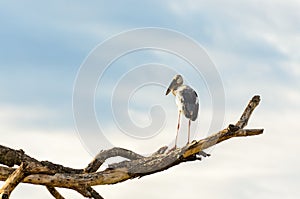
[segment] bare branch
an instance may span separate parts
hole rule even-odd
[[[28,163],[24,162],[25,163],[21,163],[21,164],[6,180],[4,184],[0,190],[0,198],[3,199],[8,199],[11,193],[19,183],[23,180],[26,175],[25,170],[28,165]]]
[[[91,186],[119,183],[132,178],[138,178],[165,170],[181,163],[191,161],[201,160],[201,156],[204,157],[210,156],[203,151],[204,150],[221,142],[234,137],[242,137],[258,135],[263,133],[263,129],[243,129],[247,124],[252,113],[259,103],[260,97],[255,95],[250,101],[239,120],[235,125],[231,124],[226,128],[206,138],[193,142],[182,148],[178,148],[167,152],[167,147],[162,147],[150,156],[146,157],[140,155],[132,151],[116,147],[108,150],[101,151],[85,169],[75,169],[52,163],[48,161],[38,161],[25,154],[23,150],[16,150],[0,145],[0,163],[9,167],[0,166],[0,180],[6,181],[1,190],[6,194],[8,198],[12,190],[16,187],[19,182],[28,183],[47,186],[48,191],[56,198],[63,199],[63,197],[56,191],[54,187],[61,187],[75,190],[85,197],[99,199],[103,199]],[[109,158],[118,156],[124,157],[128,160],[111,164],[108,168],[103,171],[96,172],[103,163]],[[18,169],[10,168],[15,165],[19,165]],[[30,167],[23,168],[25,164],[30,164]]]
[[[22,150],[16,150],[0,145],[0,164],[3,164],[8,166],[11,167],[15,165],[20,165],[22,169],[21,164],[25,164],[25,163],[30,165],[30,171],[27,167],[27,175],[41,173],[50,174],[54,174],[61,171],[72,171],[73,169],[66,168],[60,165],[52,164],[45,164],[48,162],[40,162],[37,160],[25,154],[26,153]],[[2,166],[1,168],[0,166],[0,173],[3,172],[8,172],[9,175],[15,171],[12,169],[5,171]],[[55,189],[55,188],[51,186],[47,187],[48,190],[52,190],[51,195],[55,191],[58,193]],[[4,198],[9,198],[10,193],[8,195],[4,193]],[[6,180],[7,182],[6,177],[5,179],[0,179],[2,180]],[[3,189],[6,185],[5,185],[1,188]],[[58,167],[54,168],[55,165]],[[1,175],[0,178],[2,177]],[[21,177],[23,176],[18,176]]]
[[[50,193],[55,199],[65,199],[54,187],[46,186],[47,189]]]
[[[245,127],[248,123],[248,119],[249,120],[251,115],[253,111],[258,105],[260,101],[260,96],[256,95],[250,100],[250,101],[244,111],[238,122],[237,122],[235,126],[239,127],[241,129]]]
[[[104,199],[101,195],[92,188],[90,187],[87,188],[87,189],[91,194],[92,198],[97,199]]]
[[[103,199],[103,197],[91,187],[89,186],[87,187],[76,187],[75,190],[79,193],[85,197],[97,199]]]
[[[44,185],[58,187],[71,188],[83,185],[91,186],[109,184],[114,184],[131,178],[140,177],[161,171],[183,162],[194,160],[196,160],[196,156],[199,152],[208,147],[221,142],[232,137],[249,136],[262,134],[263,130],[261,129],[246,129],[244,130],[239,130],[235,132],[231,132],[224,130],[214,135],[196,142],[194,142],[183,148],[179,148],[166,154],[159,154],[155,156],[146,157],[137,160],[127,161],[110,165],[109,168],[103,171],[99,172],[84,174],[60,174],[58,173],[52,176],[51,175],[39,174],[31,175],[25,178],[23,182],[27,183]],[[6,171],[3,167],[0,171],[2,176],[9,174],[10,170]]]
[[[130,160],[133,160],[142,158],[144,157],[132,151],[125,149],[117,147],[114,147],[114,148],[107,150],[102,151],[98,153],[98,154],[90,164],[84,169],[84,173],[89,173],[97,171],[100,166],[109,158],[118,156],[126,158]]]

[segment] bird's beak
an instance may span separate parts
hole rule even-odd
[[[171,90],[168,88],[165,95],[168,95],[169,94]]]

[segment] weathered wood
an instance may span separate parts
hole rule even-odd
[[[76,187],[75,190],[83,196],[89,198],[99,199],[103,199],[104,198],[91,187],[89,186],[87,187]]]
[[[55,199],[65,199],[54,187],[46,186],[47,189],[50,193]]]
[[[0,190],[0,198],[3,199],[8,199],[11,193],[18,184],[25,178],[26,174],[25,170],[28,165],[28,163],[24,162],[25,163],[21,163],[21,164],[6,180],[4,184]]]
[[[134,160],[139,159],[144,157],[132,151],[125,149],[117,147],[115,147],[113,148],[108,150],[100,151],[96,156],[92,162],[84,169],[84,173],[89,173],[97,171],[100,166],[109,158],[118,156],[126,158],[130,160]]]
[[[8,166],[9,167],[13,167],[11,166],[17,165],[21,166],[21,164],[31,165],[30,166],[30,171],[28,167],[27,170],[28,175],[40,173],[53,175],[62,171],[67,172],[73,172],[78,171],[77,170],[65,167],[45,161],[44,164],[35,159],[25,154],[26,153],[22,150],[15,150],[5,146],[0,145],[0,164],[3,164]],[[13,173],[14,169],[7,170],[5,171],[6,168],[0,167],[0,173],[3,172],[9,174],[5,179],[1,179],[4,177],[0,176],[1,180],[5,180],[7,183],[11,183],[9,181],[9,175],[16,175]],[[4,190],[6,185],[6,182],[0,190],[0,198],[9,198],[9,194],[6,194]],[[51,190],[52,190],[54,194],[54,190],[58,193],[55,189],[55,188],[51,186],[46,188],[50,191]],[[14,187],[15,189],[15,186],[11,186],[11,188]],[[18,177],[22,177],[21,175]],[[81,172],[76,172],[79,173]]]
[[[166,146],[162,147],[151,155],[146,157],[140,155],[132,151],[116,147],[108,150],[102,151],[95,157],[85,169],[75,169],[52,163],[48,161],[38,161],[25,154],[23,150],[15,150],[4,146],[0,146],[0,163],[9,167],[0,166],[0,180],[6,181],[1,190],[6,190],[8,186],[12,186],[11,192],[15,186],[9,179],[15,179],[18,183],[20,182],[46,186],[49,192],[56,198],[63,199],[63,197],[58,193],[54,187],[60,187],[72,189],[78,192],[82,195],[90,198],[103,199],[92,187],[97,185],[112,184],[119,183],[129,179],[141,177],[162,171],[184,162],[201,160],[201,156],[206,157],[210,155],[202,151],[221,142],[234,137],[242,137],[263,134],[263,129],[244,129],[253,111],[260,101],[259,96],[254,96],[250,101],[239,120],[235,125],[231,124],[226,128],[208,137],[191,143],[186,146],[168,151]],[[118,156],[124,157],[128,160],[112,164],[103,171],[96,172],[103,163],[109,158]],[[31,166],[25,170],[21,168],[23,164],[30,164]],[[16,169],[10,167],[17,165],[21,166]],[[16,175],[17,172],[21,173]]]
[[[199,141],[193,142],[189,145],[182,148],[179,148],[168,153],[160,154],[135,160],[122,162],[109,165],[109,168],[103,171],[99,172],[84,174],[76,174],[58,173],[54,175],[37,174],[26,177],[23,182],[27,183],[45,185],[57,187],[71,188],[74,186],[91,186],[109,184],[114,184],[135,177],[140,177],[166,169],[182,162],[191,161],[192,158],[196,160],[196,156],[204,148],[214,145],[232,137],[241,136],[248,136],[261,134],[264,131],[261,129],[246,129],[242,130],[239,130],[235,132],[231,132],[224,130],[214,135]],[[1,180],[6,179],[11,172],[11,169],[1,167],[0,172]]]
[[[92,198],[97,199],[104,199],[101,195],[92,188],[90,187],[87,188],[87,189],[90,193]]]
[[[238,122],[237,122],[235,126],[239,127],[241,129],[245,127],[247,125],[251,115],[254,110],[258,105],[260,101],[260,96],[256,95],[250,100],[250,101],[244,111]]]

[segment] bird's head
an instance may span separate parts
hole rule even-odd
[[[166,92],[166,96],[167,95],[172,91],[172,92],[177,89],[177,88],[183,84],[183,79],[181,75],[175,75],[175,76],[169,86]]]

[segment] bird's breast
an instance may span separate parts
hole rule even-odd
[[[176,95],[175,100],[176,104],[178,108],[178,110],[183,111],[183,105],[182,100],[183,100],[181,96],[180,95]]]

